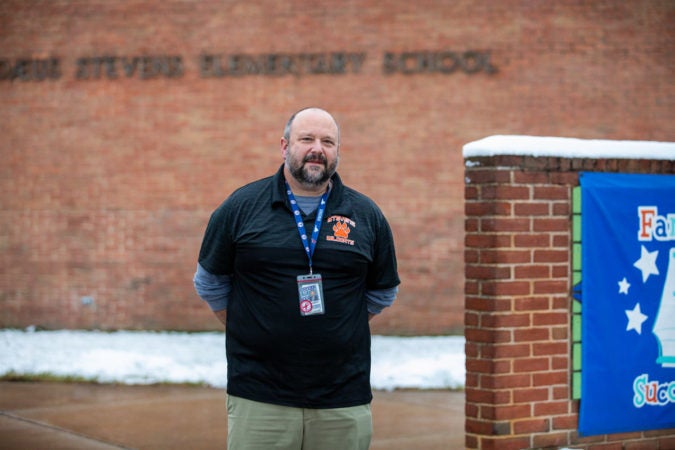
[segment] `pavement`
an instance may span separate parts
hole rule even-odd
[[[224,390],[209,387],[165,385],[141,386],[36,382],[0,382],[0,449],[100,450],[127,449],[226,449],[226,395]],[[403,390],[390,392],[375,391],[372,406],[374,432],[370,450],[449,450],[464,449],[464,392]]]

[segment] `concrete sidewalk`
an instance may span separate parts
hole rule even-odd
[[[0,449],[221,449],[226,447],[226,421],[225,390],[212,388],[168,385],[152,386],[100,385],[89,384],[0,382]],[[372,407],[374,424],[372,450],[451,450],[464,448],[464,394],[460,392],[436,391],[403,391],[387,392],[375,391]]]

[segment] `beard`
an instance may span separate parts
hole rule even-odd
[[[326,158],[322,153],[317,155],[309,155],[299,162],[287,159],[287,163],[291,174],[296,180],[305,185],[319,186],[328,181],[336,171],[338,163],[337,159],[329,165]],[[311,163],[322,164],[322,168],[314,165],[308,167],[307,163]]]

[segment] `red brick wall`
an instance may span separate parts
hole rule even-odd
[[[675,6],[668,0],[578,2],[466,1],[350,1],[346,2],[256,1],[66,1],[4,0],[0,6],[0,326],[22,327],[31,324],[47,327],[208,329],[220,326],[192,291],[191,278],[203,229],[211,211],[238,185],[272,173],[281,162],[277,147],[286,117],[301,106],[320,105],[333,112],[343,127],[341,173],[346,183],[375,198],[389,218],[395,234],[403,283],[397,305],[374,322],[375,333],[426,334],[461,332],[463,325],[463,188],[462,144],[491,134],[518,134],[617,139],[674,140],[674,99]],[[343,74],[266,75],[201,77],[199,55],[325,54],[334,52],[366,54],[360,68]],[[429,72],[425,54],[447,52],[489,54],[490,71]],[[385,53],[419,52],[420,60],[407,59],[403,72],[386,73]],[[154,72],[133,57],[180,56]],[[31,60],[59,59],[43,73],[32,71]],[[476,59],[464,62],[464,69],[476,68]]]
[[[571,202],[572,188],[578,185],[578,171],[595,171],[637,173],[675,173],[675,161],[544,158],[502,155],[491,157],[470,157],[466,168],[465,207],[466,214],[465,259],[466,410],[466,448],[503,450],[571,446],[590,450],[632,448],[667,449],[675,447],[674,430],[580,438],[577,433],[579,402],[571,399]]]

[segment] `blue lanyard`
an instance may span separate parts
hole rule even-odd
[[[328,189],[323,195],[317,210],[316,218],[310,241],[308,239],[301,213],[296,200],[287,182],[286,183],[286,191],[293,213],[301,240],[309,261],[309,273],[312,274],[312,257],[317,243],[322,221],[326,206],[326,202],[328,195]]]

